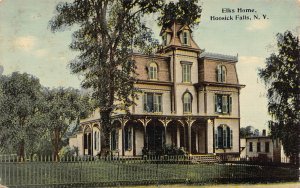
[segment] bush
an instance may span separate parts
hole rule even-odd
[[[76,147],[72,147],[72,148],[69,146],[64,146],[66,147],[62,147],[58,154],[61,159],[64,158],[66,158],[76,156],[78,155],[78,148]]]
[[[152,150],[154,151],[147,149],[149,148],[144,147],[142,151],[143,155],[150,155],[161,156],[165,155],[170,156],[182,156],[187,154],[187,153],[183,148],[179,148],[172,145],[167,145],[162,148],[157,150]]]

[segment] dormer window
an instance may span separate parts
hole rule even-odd
[[[218,65],[217,68],[217,82],[222,82],[222,83],[226,82],[226,67],[223,65]]]
[[[149,67],[149,79],[152,80],[157,80],[157,64],[155,63],[151,63]]]
[[[189,32],[185,31],[183,33],[183,45],[189,45],[189,38],[188,33]]]
[[[167,44],[167,36],[166,32],[163,36],[162,34],[162,38],[163,46],[166,46]]]

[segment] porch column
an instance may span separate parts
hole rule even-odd
[[[122,146],[122,156],[126,155],[125,154],[125,132],[124,128],[126,124],[128,121],[129,120],[124,118],[126,117],[122,117],[122,119],[118,119],[121,121],[122,137],[122,140],[121,138],[122,142],[121,144]]]
[[[214,123],[214,119],[208,119],[206,123],[206,140],[205,138],[206,142],[206,153],[215,153],[215,132]]]
[[[144,118],[142,119],[138,119],[138,122],[139,120],[142,124],[144,128],[144,148],[147,148],[148,150],[148,143],[147,136],[147,132],[146,128],[147,130],[147,125],[151,120],[152,119]]]
[[[192,153],[191,148],[191,128],[192,124],[196,121],[194,120],[189,116],[186,121],[188,126],[188,151],[190,155]]]
[[[177,139],[177,143],[176,144],[178,149],[180,146],[180,139],[181,141],[180,134],[180,129],[178,125],[176,125],[176,133]]]
[[[136,135],[135,129],[135,125],[133,124],[132,128],[132,132],[133,142],[132,140],[133,148],[133,156],[136,156],[136,137],[135,133]]]
[[[122,140],[121,138],[122,142],[122,156],[126,155],[125,154],[125,141],[124,143],[125,139],[125,134],[123,121],[121,125],[122,133]]]
[[[191,153],[191,127],[192,126],[188,125],[188,151],[190,155]]]

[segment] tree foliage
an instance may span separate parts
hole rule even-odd
[[[42,125],[44,121],[44,115],[41,111],[42,105],[42,100],[41,85],[38,79],[33,76],[26,73],[20,74],[22,73],[15,72],[8,76],[1,76],[0,92],[1,90],[0,99],[0,136],[1,146],[8,146],[22,158],[24,159],[25,151],[26,148],[31,148],[37,140],[37,135],[39,134],[43,127]]]
[[[58,157],[58,152],[62,146],[62,142],[65,136],[65,134],[72,124],[78,124],[80,118],[87,117],[92,110],[92,107],[89,96],[80,94],[79,91],[71,88],[63,89],[65,88],[51,89],[45,88],[40,84],[39,79],[26,73],[21,73],[15,72],[7,76],[0,76],[0,147],[4,152],[17,153],[21,160],[24,160],[25,154],[32,157],[34,154],[45,155],[50,155],[52,152],[55,157]]]
[[[135,66],[134,62],[130,61],[130,54],[134,48],[139,48],[143,49],[150,44],[157,44],[152,38],[150,29],[141,20],[142,16],[158,11],[163,4],[163,0],[154,0],[150,1],[146,0],[75,0],[70,3],[59,3],[56,8],[57,13],[50,22],[51,31],[58,31],[67,27],[76,25],[79,28],[73,34],[73,40],[70,46],[71,49],[79,51],[80,55],[70,63],[71,73],[79,73],[83,75],[82,87],[92,89],[92,96],[100,110],[100,114],[104,133],[107,136],[103,147],[109,148],[109,142],[108,137],[110,130],[110,118],[113,111],[117,109],[127,110],[130,105],[134,104],[133,100],[136,96],[134,85],[135,79]]]
[[[85,95],[81,95],[79,91],[75,89],[71,88],[58,88],[56,89],[45,89],[44,91],[46,108],[45,109],[46,116],[45,118],[46,124],[46,128],[51,140],[52,146],[53,156],[58,159],[59,155],[57,154],[62,147],[62,140],[65,135],[71,124],[78,123],[81,118],[86,118],[93,110],[91,102],[89,96]]]
[[[188,25],[188,26],[192,27],[199,24],[200,22],[201,14],[202,10],[201,6],[198,5],[198,0],[179,0],[177,3],[171,2],[163,7],[162,14],[159,18],[159,25],[163,27],[164,28],[169,27],[175,22],[183,25],[184,24]]]
[[[271,54],[269,58],[266,59],[266,67],[259,70],[259,75],[267,87],[268,110],[273,119],[269,121],[269,125],[273,138],[279,138],[282,142],[285,153],[289,156],[297,156],[299,153],[299,139],[300,111],[299,107],[300,101],[300,91],[299,87],[300,83],[300,53],[299,38],[293,35],[290,31],[287,31],[283,34],[277,34],[277,42],[278,52]]]
[[[255,135],[254,134],[254,127],[252,126],[249,126],[245,127],[241,127],[240,130],[240,138],[245,138],[251,136]]]
[[[105,136],[105,141],[102,148],[109,149],[109,134],[111,130],[111,116],[114,111],[120,109],[129,112],[128,107],[134,104],[134,100],[137,96],[134,86],[135,80],[135,62],[130,61],[130,54],[136,49],[143,53],[150,53],[158,46],[158,42],[152,38],[152,32],[142,20],[144,16],[161,11],[163,15],[160,20],[160,24],[167,24],[171,21],[180,21],[192,25],[197,23],[197,18],[200,18],[201,8],[196,6],[197,0],[181,0],[176,4],[174,13],[179,15],[174,19],[168,20],[172,11],[172,1],[169,6],[165,6],[163,0],[75,0],[71,2],[59,3],[56,8],[56,14],[50,21],[50,27],[53,32],[60,31],[71,26],[76,26],[77,30],[73,34],[73,39],[70,48],[80,52],[80,55],[70,63],[72,73],[79,73],[83,75],[82,87],[91,89],[93,98],[95,100],[100,111],[102,130]]]

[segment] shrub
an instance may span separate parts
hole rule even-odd
[[[72,157],[77,155],[78,153],[78,148],[76,147],[72,147],[72,148],[69,146],[64,146],[66,147],[62,147],[58,154],[61,159],[64,158]]]

